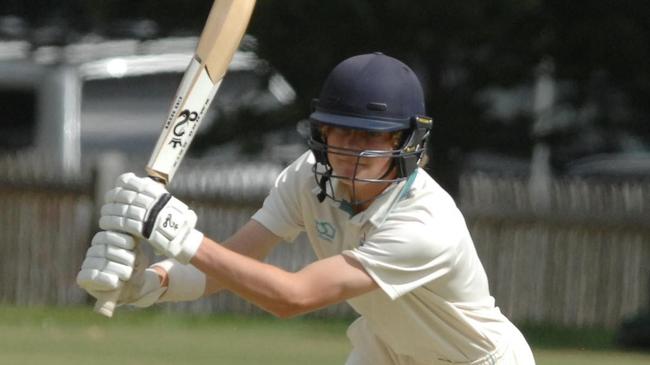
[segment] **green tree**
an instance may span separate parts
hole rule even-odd
[[[256,120],[255,131],[262,131],[292,124],[309,113],[311,99],[317,96],[322,82],[334,65],[353,54],[380,51],[403,60],[415,69],[424,84],[429,114],[436,120],[431,145],[433,172],[450,191],[455,192],[455,172],[465,152],[483,148],[525,157],[530,154],[532,116],[523,114],[509,124],[489,119],[477,94],[487,87],[510,87],[533,82],[536,68],[542,59],[549,58],[554,61],[556,77],[572,85],[560,101],[576,110],[595,104],[599,113],[589,125],[574,125],[567,138],[549,141],[559,146],[578,140],[586,127],[600,135],[603,140],[618,133],[634,134],[646,144],[650,143],[650,69],[647,65],[650,53],[650,8],[641,0],[577,0],[569,2],[554,0],[435,1],[425,0],[400,1],[396,0],[259,0],[248,31],[259,40],[259,53],[284,75],[297,91],[298,101],[291,110]],[[187,0],[182,2],[167,0],[145,0],[134,2],[125,0],[69,1],[63,6],[51,0],[34,0],[29,3],[7,0],[0,8],[4,12],[17,12],[41,22],[53,14],[70,18],[79,28],[110,30],[117,22],[129,19],[153,19],[160,25],[161,35],[198,34],[207,16],[212,0]]]

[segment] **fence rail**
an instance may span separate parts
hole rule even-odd
[[[578,327],[591,326],[615,327],[625,317],[650,308],[650,181],[620,181],[572,178],[553,180],[545,193],[550,199],[544,209],[535,209],[535,198],[526,177],[502,176],[471,174],[461,178],[461,209],[465,214],[476,246],[489,278],[492,292],[501,308],[512,320],[551,323]]]
[[[616,326],[624,317],[649,308],[650,302],[650,181],[598,181],[575,179],[553,180],[547,195],[549,199],[546,209],[538,210],[526,178],[469,174],[462,177],[460,207],[465,214],[479,254],[488,274],[493,295],[502,311],[516,322],[540,322],[574,326]],[[72,305],[85,303],[88,298],[76,285],[74,280],[90,238],[96,230],[98,174],[89,169],[86,176],[64,177],[50,170],[46,159],[0,158],[0,302],[21,305]],[[196,210],[200,218],[198,225],[207,235],[220,239],[226,238],[247,221],[260,205],[282,167],[268,164],[247,164],[211,167],[191,162],[181,169],[171,189]],[[231,294],[227,293],[195,302],[164,305],[170,311],[258,313],[259,309]],[[315,258],[303,236],[294,244],[281,244],[267,260],[289,270],[297,270]],[[319,311],[321,316],[344,316],[353,313],[348,305],[342,304]]]

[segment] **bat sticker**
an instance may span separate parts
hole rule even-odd
[[[191,112],[187,109],[182,111],[178,116],[182,119],[173,127],[173,133],[174,137],[170,140],[169,144],[171,144],[173,149],[182,144],[182,138],[185,134],[185,124],[189,122],[194,122],[198,120],[199,116],[197,112]]]

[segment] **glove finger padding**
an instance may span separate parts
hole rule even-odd
[[[112,262],[124,265],[128,267],[132,267],[134,263],[135,258],[133,252],[123,249],[111,246],[103,245],[96,245],[90,247],[87,252],[86,257],[89,258],[106,259]]]
[[[96,298],[100,297],[95,293],[102,292],[107,292],[121,288],[122,283],[116,275],[108,274],[100,270],[86,268],[82,268],[77,276],[76,281],[79,286]]]
[[[91,245],[109,245],[115,247],[120,248],[131,251],[135,248],[136,243],[133,237],[119,232],[107,231],[102,231],[97,233],[96,233],[91,242]]]
[[[90,293],[100,291],[110,291],[121,287],[121,282],[129,280],[133,271],[133,267],[136,260],[136,255],[132,250],[135,246],[135,242],[133,238],[125,234],[114,232],[107,232],[103,231],[97,233],[93,238],[91,246],[88,250],[80,271],[77,276],[77,281],[78,285]]]
[[[140,238],[148,238],[152,230],[146,227],[152,225],[158,216],[158,212],[167,202],[171,196],[161,184],[149,178],[141,178],[131,173],[127,173],[118,177],[116,187],[105,194],[105,203],[101,208],[100,228],[107,230],[115,230],[129,233]]]
[[[100,218],[99,224],[100,228],[107,230],[113,230],[128,233],[136,237],[141,238],[145,238],[143,234],[144,225],[144,221],[130,219],[117,215],[110,215],[111,213],[106,214],[104,208],[102,208],[102,215]]]
[[[95,236],[84,260],[81,270],[77,276],[77,284],[97,299],[107,298],[115,289],[120,289],[120,296],[117,301],[117,305],[130,304],[140,307],[147,307],[156,302],[166,289],[161,287],[159,275],[152,269],[147,269],[149,260],[142,250],[141,246],[135,244],[135,240],[130,236],[122,233],[114,232],[99,232]]]
[[[154,202],[163,195],[167,193],[166,189],[160,184],[147,177],[139,177],[132,173],[125,173],[118,177],[116,187],[121,189],[142,194],[144,196],[152,197]],[[133,200],[123,200],[124,198],[128,198],[128,195],[119,195],[119,190],[118,193],[115,197],[106,201],[109,202],[119,201],[130,204],[138,201],[134,195],[131,199]],[[146,206],[149,204],[144,204],[140,206]]]
[[[152,209],[156,202],[156,198],[142,194],[119,187],[117,187],[107,193],[107,198],[113,199],[108,201],[101,207],[100,228],[108,230],[117,230],[129,233],[137,237],[143,238],[144,223],[147,217],[148,212]]]
[[[131,173],[120,175],[117,181],[117,186],[106,194],[106,204],[102,207],[99,225],[102,229],[126,232],[136,237],[146,239],[152,246],[155,252],[176,259],[182,263],[188,263],[195,253],[203,238],[202,234],[194,229],[197,221],[197,216],[187,205],[170,195],[161,184],[149,178],[141,178]]]
[[[129,233],[137,237],[146,238],[148,235],[144,231],[144,225],[149,215],[152,215],[152,211],[161,198],[169,194],[161,184],[154,181],[149,178],[141,178],[132,173],[127,173],[118,177],[116,187],[105,194],[105,203],[101,209],[100,228],[108,230],[116,230]]]

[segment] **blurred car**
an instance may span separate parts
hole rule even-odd
[[[153,148],[175,92],[193,54],[198,37],[183,37],[143,41],[135,40],[95,40],[62,46],[40,46],[35,48],[23,41],[0,41],[0,110],[5,117],[0,124],[0,150],[19,153],[34,152],[46,155],[66,173],[73,174],[79,170],[83,159],[107,151],[115,150],[129,153],[129,157],[146,159]],[[243,108],[262,112],[275,110],[291,104],[295,98],[295,92],[282,76],[265,60],[257,57],[255,38],[246,36],[235,55],[216,98],[205,117],[198,134],[208,128],[217,115],[232,114]],[[232,122],[233,118],[223,118]]]

